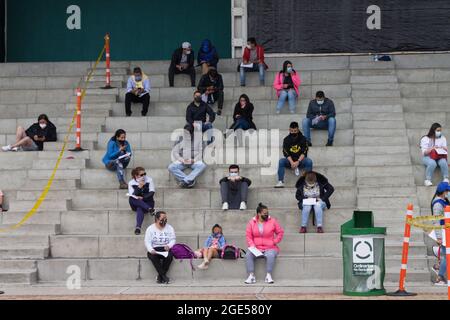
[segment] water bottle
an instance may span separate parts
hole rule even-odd
[[[298,176],[300,175],[300,171],[298,167],[295,169],[295,175]]]

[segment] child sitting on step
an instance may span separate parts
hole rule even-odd
[[[205,242],[204,248],[197,251],[196,254],[199,259],[203,256],[204,262],[198,266],[199,269],[204,270],[208,269],[210,263],[213,258],[219,258],[222,250],[226,246],[226,241],[223,235],[222,227],[216,223],[212,229],[212,233]]]

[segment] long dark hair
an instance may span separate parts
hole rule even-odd
[[[123,134],[127,135],[126,134],[126,131],[122,129],[118,129],[115,133],[115,135],[110,139],[113,141],[117,141],[117,138],[121,136]]]
[[[431,201],[431,204],[430,204],[432,215],[434,215],[433,208],[433,203],[436,198],[441,196],[445,193],[443,192],[440,193],[436,192],[435,193]],[[445,198],[444,201],[449,202],[447,198]]]
[[[48,123],[50,123],[48,116],[45,114],[41,114],[40,116],[39,114],[38,121],[39,122],[40,120],[44,120]]]
[[[240,101],[243,97],[246,101],[246,106],[251,105],[250,99],[249,98],[247,94],[242,94],[239,98],[238,105],[240,105]]]
[[[288,60],[286,60],[283,64],[283,69],[279,72],[282,73],[287,73],[287,67],[289,64],[293,66],[292,62]],[[293,69],[293,72],[296,73],[295,69]]]
[[[443,127],[438,123],[434,123],[431,127],[427,135],[427,137],[431,139],[435,139],[435,132],[437,129]]]

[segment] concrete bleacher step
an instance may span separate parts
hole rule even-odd
[[[60,224],[28,224],[26,223],[16,229],[9,231],[9,234],[14,235],[29,235],[27,236],[35,235],[39,235],[60,234],[61,227]],[[3,223],[0,227],[6,229],[14,226],[14,224]]]
[[[357,146],[378,146],[382,145],[387,146],[404,146],[408,145],[408,139],[407,137],[401,136],[395,137],[397,136],[390,137],[362,136],[358,136],[354,138],[354,145]]]
[[[41,205],[41,206],[39,210],[44,211],[64,211],[68,210],[69,207],[70,209],[70,200],[64,199],[60,200],[44,201]],[[13,201],[10,205],[9,210],[13,212],[21,212],[19,211],[28,212],[34,205],[35,201],[29,201],[19,200],[17,201]]]
[[[376,113],[357,113],[353,115],[353,119],[356,121],[402,121],[404,120],[403,113],[399,112],[394,112],[384,113],[378,112]]]
[[[26,269],[22,268],[14,269],[0,269],[0,283],[4,284],[15,285],[31,285],[36,283],[38,278],[38,273],[37,269]]]
[[[381,83],[383,84],[387,83],[392,84],[397,83],[397,77],[392,75],[352,75],[350,81],[353,84],[376,84]]]
[[[72,179],[73,180],[66,179],[68,180],[54,180],[52,184],[52,190],[75,190],[80,187],[80,180]],[[42,191],[46,185],[45,181],[39,180],[30,180],[20,189],[23,191]]]
[[[36,261],[30,260],[0,260],[0,270],[12,270],[17,269],[21,270],[26,269],[30,270],[31,269],[36,269],[37,266]]]
[[[355,120],[358,117],[363,117],[367,114],[377,117],[379,113],[403,113],[403,108],[401,104],[366,104],[362,101],[357,104],[353,102],[352,108],[352,112]]]
[[[371,61],[368,59],[365,61],[356,61],[358,62],[351,61],[350,64],[350,69],[352,69],[352,71],[356,69],[371,70],[384,69],[395,70],[395,63],[392,61]]]
[[[49,255],[49,247],[33,245],[0,245],[0,260],[41,260],[46,259]]]

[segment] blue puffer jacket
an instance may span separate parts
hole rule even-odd
[[[125,140],[126,149],[125,153],[120,151],[120,146],[118,142],[112,138],[108,143],[107,150],[107,151],[102,161],[106,165],[111,161],[115,160],[122,155],[128,153],[132,154],[131,148],[129,143]]]

